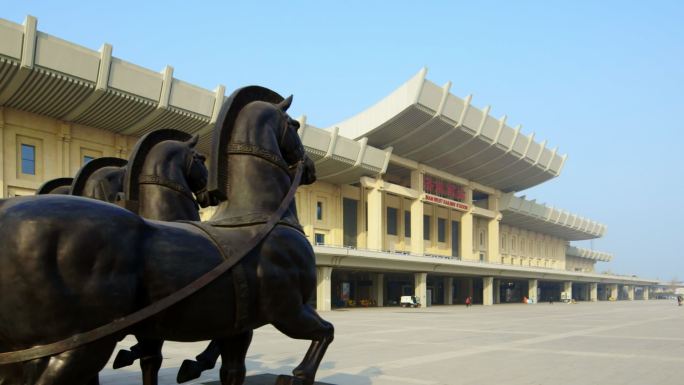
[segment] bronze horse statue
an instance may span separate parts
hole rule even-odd
[[[290,337],[313,340],[303,362],[294,371],[295,378],[306,384],[312,384],[320,361],[333,337],[333,326],[322,319],[306,303],[316,284],[313,249],[297,227],[296,210],[293,201],[275,228],[261,230],[265,211],[284,198],[292,177],[289,166],[298,164],[295,185],[305,164],[303,183],[314,181],[313,163],[307,159],[296,131],[296,124],[285,112],[290,100],[274,103],[275,97],[261,98],[269,92],[239,92],[230,100],[238,107],[227,114],[233,127],[229,142],[221,142],[229,148],[219,159],[229,158],[227,175],[215,179],[226,183],[210,193],[232,199],[222,204],[214,217],[215,229],[204,229],[195,222],[181,223],[149,221],[113,205],[83,198],[54,195],[16,198],[0,202],[0,281],[0,364],[24,363],[24,383],[45,385],[84,384],[93,378],[106,362],[118,339],[126,333],[147,339],[190,341],[215,339],[222,355],[221,379],[222,385],[243,383],[245,374],[244,359],[252,330],[269,322]],[[218,267],[243,240],[255,232],[268,234],[231,269],[232,274],[222,274],[189,297],[169,305],[148,318],[139,320],[131,316],[171,297]],[[89,334],[92,329],[114,331],[109,334]],[[80,335],[98,337],[79,340]],[[236,200],[246,195],[247,203]]]
[[[143,136],[136,144],[128,161],[117,158],[98,158],[84,165],[75,176],[71,190],[71,194],[120,204],[134,210],[146,219],[170,221],[183,220],[200,221],[198,209],[209,205],[206,189],[208,171],[204,165],[205,157],[194,149],[200,138],[175,129],[158,129]],[[114,369],[132,364],[136,359],[140,359],[140,364],[144,385],[156,385],[158,381],[158,373],[162,360],[161,348],[164,341],[158,340],[142,340],[129,350],[121,350],[117,356],[114,365]]]
[[[92,198],[111,203],[116,203],[123,191],[123,180],[126,170],[127,160],[114,157],[100,157],[92,160],[82,166],[75,175],[70,189],[69,194],[72,195]]]
[[[45,181],[36,191],[35,195],[54,194],[69,194],[70,192],[71,185],[73,182],[73,178],[67,177],[62,177]]]
[[[122,197],[125,190],[129,197],[133,197],[148,219],[177,220],[199,220],[198,205],[192,195],[198,196],[199,206],[206,207],[206,186],[208,172],[204,163],[205,157],[194,150],[198,137],[174,129],[161,129],[147,134],[138,141],[131,155],[130,168],[126,168],[127,161],[119,158],[105,157],[94,159],[81,167],[74,178],[58,178],[46,182],[37,190],[36,194],[68,194],[86,197],[114,203]],[[139,354],[136,358],[141,358],[144,385],[157,385],[157,372],[161,364],[161,341],[143,341],[134,349]],[[0,384],[21,382],[21,377],[12,380],[0,374]],[[94,385],[99,383],[96,376],[88,385]]]

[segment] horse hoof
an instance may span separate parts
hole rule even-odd
[[[197,378],[202,374],[202,370],[198,362],[191,360],[185,359],[182,364],[177,375],[177,383],[181,383],[189,381]]]
[[[117,369],[128,366],[132,365],[137,357],[135,353],[131,351],[122,349],[118,352],[116,357],[113,363],[113,369]]]

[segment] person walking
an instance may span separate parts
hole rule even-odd
[[[466,307],[470,307],[471,305],[471,297],[469,296],[467,296],[465,300]]]

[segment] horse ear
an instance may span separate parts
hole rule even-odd
[[[187,145],[188,143],[189,148],[194,148],[197,144],[199,140],[199,136],[198,134],[194,134],[192,138],[188,140]]]
[[[293,95],[291,95],[278,104],[278,108],[282,110],[284,113],[290,107],[293,99]]]

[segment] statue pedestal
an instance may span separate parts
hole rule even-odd
[[[247,376],[244,381],[244,385],[304,385],[301,381],[291,376],[287,375],[263,374],[259,374],[257,375]],[[220,381],[214,381],[212,382],[203,383],[203,385],[220,385]],[[313,385],[335,385],[333,384],[320,382],[316,381]]]

